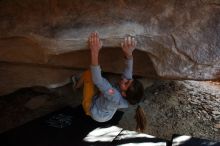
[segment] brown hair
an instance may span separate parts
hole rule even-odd
[[[134,79],[132,83],[126,92],[126,97],[125,97],[128,101],[130,104],[134,105],[139,103],[144,96],[144,88],[142,84],[136,79]],[[137,125],[136,126],[136,130],[139,132],[144,132],[144,131],[146,128],[146,118],[144,110],[139,106],[141,105],[138,105],[136,111],[135,117]]]

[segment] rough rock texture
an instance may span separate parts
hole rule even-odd
[[[4,0],[0,0],[0,62],[32,64],[66,67],[69,69],[78,68],[87,68],[89,64],[87,41],[88,34],[95,30],[100,33],[106,52],[111,52],[112,48],[118,48],[123,37],[128,34],[136,36],[138,43],[137,49],[144,54],[137,63],[139,70],[135,70],[135,74],[150,77],[158,77],[170,79],[216,80],[220,78],[220,4],[220,0],[196,0],[192,1],[188,0],[184,1],[178,0],[161,0],[157,1],[151,0],[146,1],[142,0],[137,1],[131,0],[114,0],[108,1],[92,0],[86,0],[82,1],[78,0],[71,1],[67,0]],[[103,70],[110,72],[117,73],[121,72],[120,65],[122,61],[117,54],[113,54],[103,53],[102,57],[104,61]]]

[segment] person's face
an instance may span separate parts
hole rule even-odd
[[[133,80],[122,79],[121,81],[120,79],[119,85],[121,92],[122,90],[122,95],[125,96],[127,95],[125,94],[127,90],[130,86]]]

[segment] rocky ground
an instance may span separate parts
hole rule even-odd
[[[154,81],[153,85],[145,89],[145,100],[140,104],[145,110],[147,118],[147,128],[146,133],[162,138],[171,139],[172,133],[190,135],[197,137],[220,141],[220,84],[217,82],[208,82],[186,81]],[[70,83],[65,86],[49,90],[42,87],[36,87],[21,89],[11,94],[0,97],[0,133],[12,128],[16,127],[36,118],[68,105],[73,106],[79,105],[82,98],[81,90],[77,91],[73,91]],[[128,109],[124,109],[124,115],[119,124],[119,126],[129,130],[134,130],[135,126],[134,113],[136,106],[132,106]]]
[[[147,128],[146,133],[157,136],[163,138],[170,139],[173,134],[182,134],[189,135],[197,137],[210,139],[220,141],[220,86],[218,83],[208,82],[186,81],[156,81],[153,85],[145,90],[146,99],[141,105],[145,110],[147,118]],[[136,128],[132,125],[135,124],[134,120],[130,120],[134,114],[135,106],[134,109],[127,112],[125,112],[124,119],[128,119],[120,121],[121,126],[126,125],[125,127],[129,129]]]

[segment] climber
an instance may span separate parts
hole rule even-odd
[[[91,54],[91,65],[89,70],[85,71],[77,82],[74,88],[76,89],[81,87],[83,84],[83,99],[82,104],[85,114],[92,117],[96,121],[101,122],[105,122],[111,119],[115,113],[117,109],[124,108],[128,108],[128,104],[134,105],[139,103],[142,98],[144,93],[144,89],[141,83],[137,80],[132,78],[133,66],[133,52],[136,46],[137,42],[134,37],[129,36],[125,37],[125,38],[121,44],[121,46],[125,56],[125,63],[126,67],[123,73],[122,78],[119,82],[116,87],[113,87],[106,79],[101,76],[101,70],[98,59],[99,59],[99,53],[102,47],[102,43],[97,32],[92,32],[89,38],[89,46]],[[146,127],[146,118],[143,109],[138,104],[136,111],[135,117],[137,124],[135,129],[139,132],[143,132]],[[77,80],[73,78],[74,82]]]

